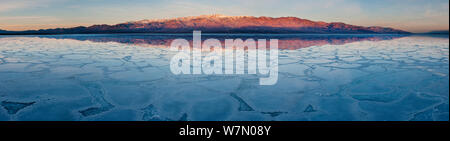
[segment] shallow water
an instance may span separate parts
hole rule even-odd
[[[223,39],[230,38],[279,39],[279,69],[278,82],[271,86],[262,86],[258,84],[259,77],[252,75],[175,75],[170,72],[169,61],[176,52],[169,51],[167,47],[174,38],[192,39],[192,34],[134,34],[100,35],[57,35],[35,36],[0,36],[0,120],[195,120],[288,120],[293,121],[314,120],[397,120],[449,120],[449,36],[355,35],[268,35],[246,34],[233,35],[215,34],[205,34],[202,38],[214,38]]]

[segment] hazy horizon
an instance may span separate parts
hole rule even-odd
[[[256,0],[238,1],[222,1],[190,0],[181,2],[169,0],[167,1],[157,1],[131,0],[127,1],[83,0],[78,1],[64,0],[38,0],[30,1],[22,0],[12,1],[0,0],[0,29],[15,31],[55,28],[63,28],[79,26],[88,26],[98,24],[114,24],[147,19],[162,19],[191,16],[218,14],[233,16],[253,16],[257,17],[261,16],[274,17],[296,17],[313,21],[336,22],[343,22],[348,24],[364,26],[375,26],[390,27],[411,32],[426,32],[440,30],[449,30],[449,0],[413,0],[395,1],[391,0],[369,1],[337,0],[320,0],[316,1],[310,0],[296,1],[290,0],[274,1],[270,0],[254,1]]]

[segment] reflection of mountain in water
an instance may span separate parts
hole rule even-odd
[[[269,42],[269,39],[279,39],[279,49],[290,49],[290,50],[308,47],[312,46],[335,45],[343,45],[343,44],[361,41],[374,41],[389,40],[404,37],[409,35],[389,35],[363,34],[365,35],[357,34],[353,35],[335,34],[334,35],[328,34],[256,34],[202,34],[202,41],[207,39],[212,38],[218,39],[223,43],[225,39],[235,39],[239,38],[244,40],[247,39],[265,39]],[[48,35],[36,36],[38,37],[60,39],[73,39],[82,41],[103,42],[114,42],[126,44],[131,44],[135,45],[148,47],[157,46],[164,46],[169,47],[172,40],[181,38],[192,42],[192,34],[106,34],[86,35],[81,34],[77,35]]]

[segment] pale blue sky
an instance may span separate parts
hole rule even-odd
[[[315,21],[336,22],[343,22],[351,24],[367,26],[383,26],[392,27],[413,32],[424,32],[432,30],[448,30],[449,26],[449,0],[328,0],[213,0],[121,0],[0,0],[0,29],[17,30],[64,27],[69,27],[81,25],[86,26],[94,24],[114,24],[137,20],[159,18],[167,18],[202,15],[209,14],[221,14],[233,16],[269,16],[273,17],[292,16],[308,19]]]

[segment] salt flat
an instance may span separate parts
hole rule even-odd
[[[449,121],[449,37],[417,36],[393,37],[386,35],[377,35],[375,39],[352,35],[339,35],[344,37],[335,38],[323,35],[319,38],[309,35],[283,37],[280,41],[278,83],[270,86],[262,86],[258,84],[259,75],[175,75],[170,72],[169,60],[176,52],[169,51],[166,38],[162,40],[151,35],[134,36],[123,39],[124,35],[46,35],[44,36],[0,36],[0,120],[223,120],[392,120],[396,121],[411,120],[434,120]],[[310,45],[298,45],[307,41]],[[311,44],[311,42],[320,42],[320,44]]]

